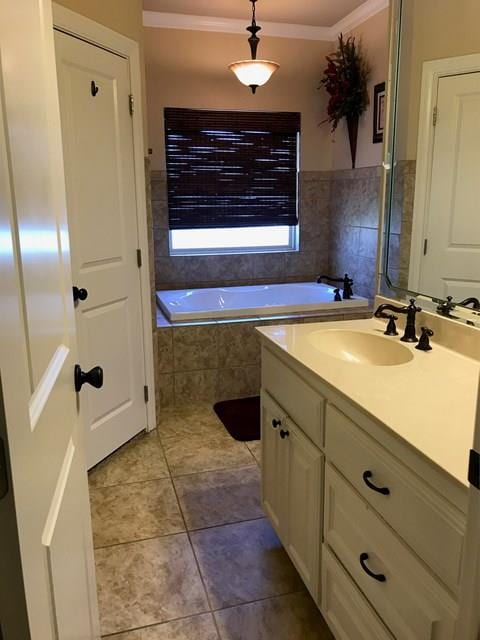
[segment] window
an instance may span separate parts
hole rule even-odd
[[[173,254],[224,253],[258,251],[283,251],[296,249],[298,245],[297,193],[298,189],[298,153],[300,126],[300,114],[178,109],[165,109],[165,122],[170,236],[170,250]]]

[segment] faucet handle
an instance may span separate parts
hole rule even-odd
[[[336,302],[342,301],[342,298],[340,294],[340,290],[339,288],[335,288],[334,291],[334,301],[338,301]]]
[[[391,336],[397,336],[398,334],[397,328],[395,323],[398,319],[398,317],[392,314],[392,315],[385,314],[385,315],[389,320],[384,335]]]
[[[421,351],[428,351],[432,350],[432,346],[430,344],[430,338],[434,336],[434,332],[429,328],[424,326],[425,327],[421,327],[421,336],[418,343],[415,348]]]

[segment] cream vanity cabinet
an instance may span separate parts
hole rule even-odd
[[[455,505],[456,486],[449,492],[450,478],[437,469],[430,474],[427,461],[405,443],[392,442],[382,426],[375,423],[287,354],[271,350],[264,344],[262,351],[262,485],[264,510],[337,640],[452,640],[454,632],[465,526],[465,513]]]

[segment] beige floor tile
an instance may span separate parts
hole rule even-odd
[[[218,609],[260,599],[294,592],[302,589],[302,581],[282,547],[278,538],[266,519],[262,519],[192,532],[191,538],[212,607]]]
[[[96,552],[96,569],[101,628],[102,635],[117,633],[193,615],[209,611],[208,603],[187,535],[178,534],[170,536],[99,549]]]
[[[184,524],[170,477],[159,480],[91,489],[90,494],[94,543],[95,547],[99,547],[177,533],[185,530]]]
[[[252,441],[246,442],[246,444],[248,448],[256,460],[259,465],[261,466],[261,453],[262,447],[261,442],[262,441],[258,440],[256,441]]]
[[[197,529],[258,518],[264,517],[261,502],[260,472],[257,466],[251,466],[238,469],[208,472],[175,478],[174,482],[177,494],[188,529]]]
[[[223,610],[215,613],[215,615],[222,640],[334,640],[332,635],[309,594],[303,592],[269,599]]]
[[[168,471],[156,430],[147,434],[143,433],[139,435],[119,449],[108,458],[95,467],[89,474],[90,487],[97,488],[133,482],[137,482],[168,477]]]
[[[220,437],[231,438],[223,425],[212,409],[211,405],[206,406],[186,407],[166,410],[162,413],[159,426],[159,434],[162,440],[171,437],[188,437],[195,435],[206,437]]]
[[[141,629],[108,637],[112,640],[218,640],[219,637],[211,614],[203,614]]]
[[[238,442],[229,437],[205,437],[196,435],[187,437],[174,437],[163,439],[163,445],[165,454],[172,476],[177,476],[208,471],[246,466],[255,464],[255,460],[244,443]]]

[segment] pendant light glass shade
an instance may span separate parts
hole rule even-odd
[[[231,63],[228,68],[235,73],[238,80],[243,84],[250,87],[254,95],[257,88],[267,83],[280,65],[271,61],[257,59],[257,50],[260,39],[257,35],[261,28],[256,22],[256,14],[255,5],[258,0],[249,0],[252,4],[252,24],[245,29],[251,34],[248,40],[251,52],[251,59]]]
[[[280,65],[272,61],[260,60],[245,60],[232,63],[229,65],[229,69],[234,72],[240,82],[246,86],[255,87],[262,86],[268,82]]]

